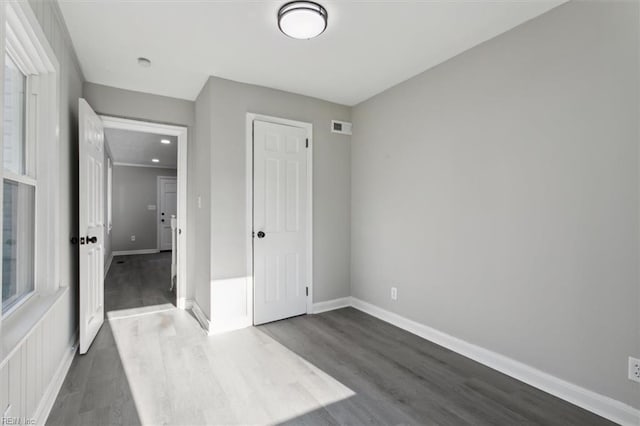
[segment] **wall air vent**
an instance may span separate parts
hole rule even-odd
[[[347,135],[352,135],[352,123],[339,121],[335,120],[331,120],[331,132],[334,133],[342,134]]]

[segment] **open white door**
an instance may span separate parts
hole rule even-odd
[[[104,321],[104,228],[103,187],[104,135],[102,122],[84,99],[79,99],[79,226],[80,248],[80,286],[79,290],[80,314],[80,354],[87,352]]]
[[[253,187],[254,203],[254,323],[259,324],[307,313],[307,283],[308,231],[308,219],[307,154],[306,145],[307,129],[259,121],[254,121],[254,183]]]
[[[172,250],[172,238],[171,217],[177,215],[177,179],[174,177],[169,177],[159,176],[158,181],[159,212],[158,219],[158,250]]]

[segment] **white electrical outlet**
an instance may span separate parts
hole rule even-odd
[[[130,237],[132,242],[135,242],[136,241],[136,237],[135,235],[131,235],[131,237]]]
[[[397,289],[396,287],[392,287],[391,290],[391,299],[393,300],[397,300]]]
[[[633,381],[640,382],[640,359],[629,357],[628,362],[628,378]]]

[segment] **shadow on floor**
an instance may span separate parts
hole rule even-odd
[[[105,310],[105,322],[86,355],[76,355],[47,420],[47,425],[77,426],[94,425],[139,425],[140,421],[109,321],[109,317],[125,314],[140,308],[139,312],[148,312],[158,305],[164,309],[175,305],[176,298],[175,291],[169,291],[170,284],[171,252],[163,252],[155,254],[114,257],[105,280],[104,294]]]
[[[130,388],[113,335],[109,321],[105,321],[90,349],[85,355],[76,355],[49,416],[46,425],[74,426],[103,425],[139,425],[140,421]]]

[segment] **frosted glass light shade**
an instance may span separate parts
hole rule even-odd
[[[278,13],[278,24],[281,31],[288,36],[297,39],[311,39],[323,33],[327,26],[327,13],[326,9],[317,3],[306,1],[293,1],[282,6]]]

